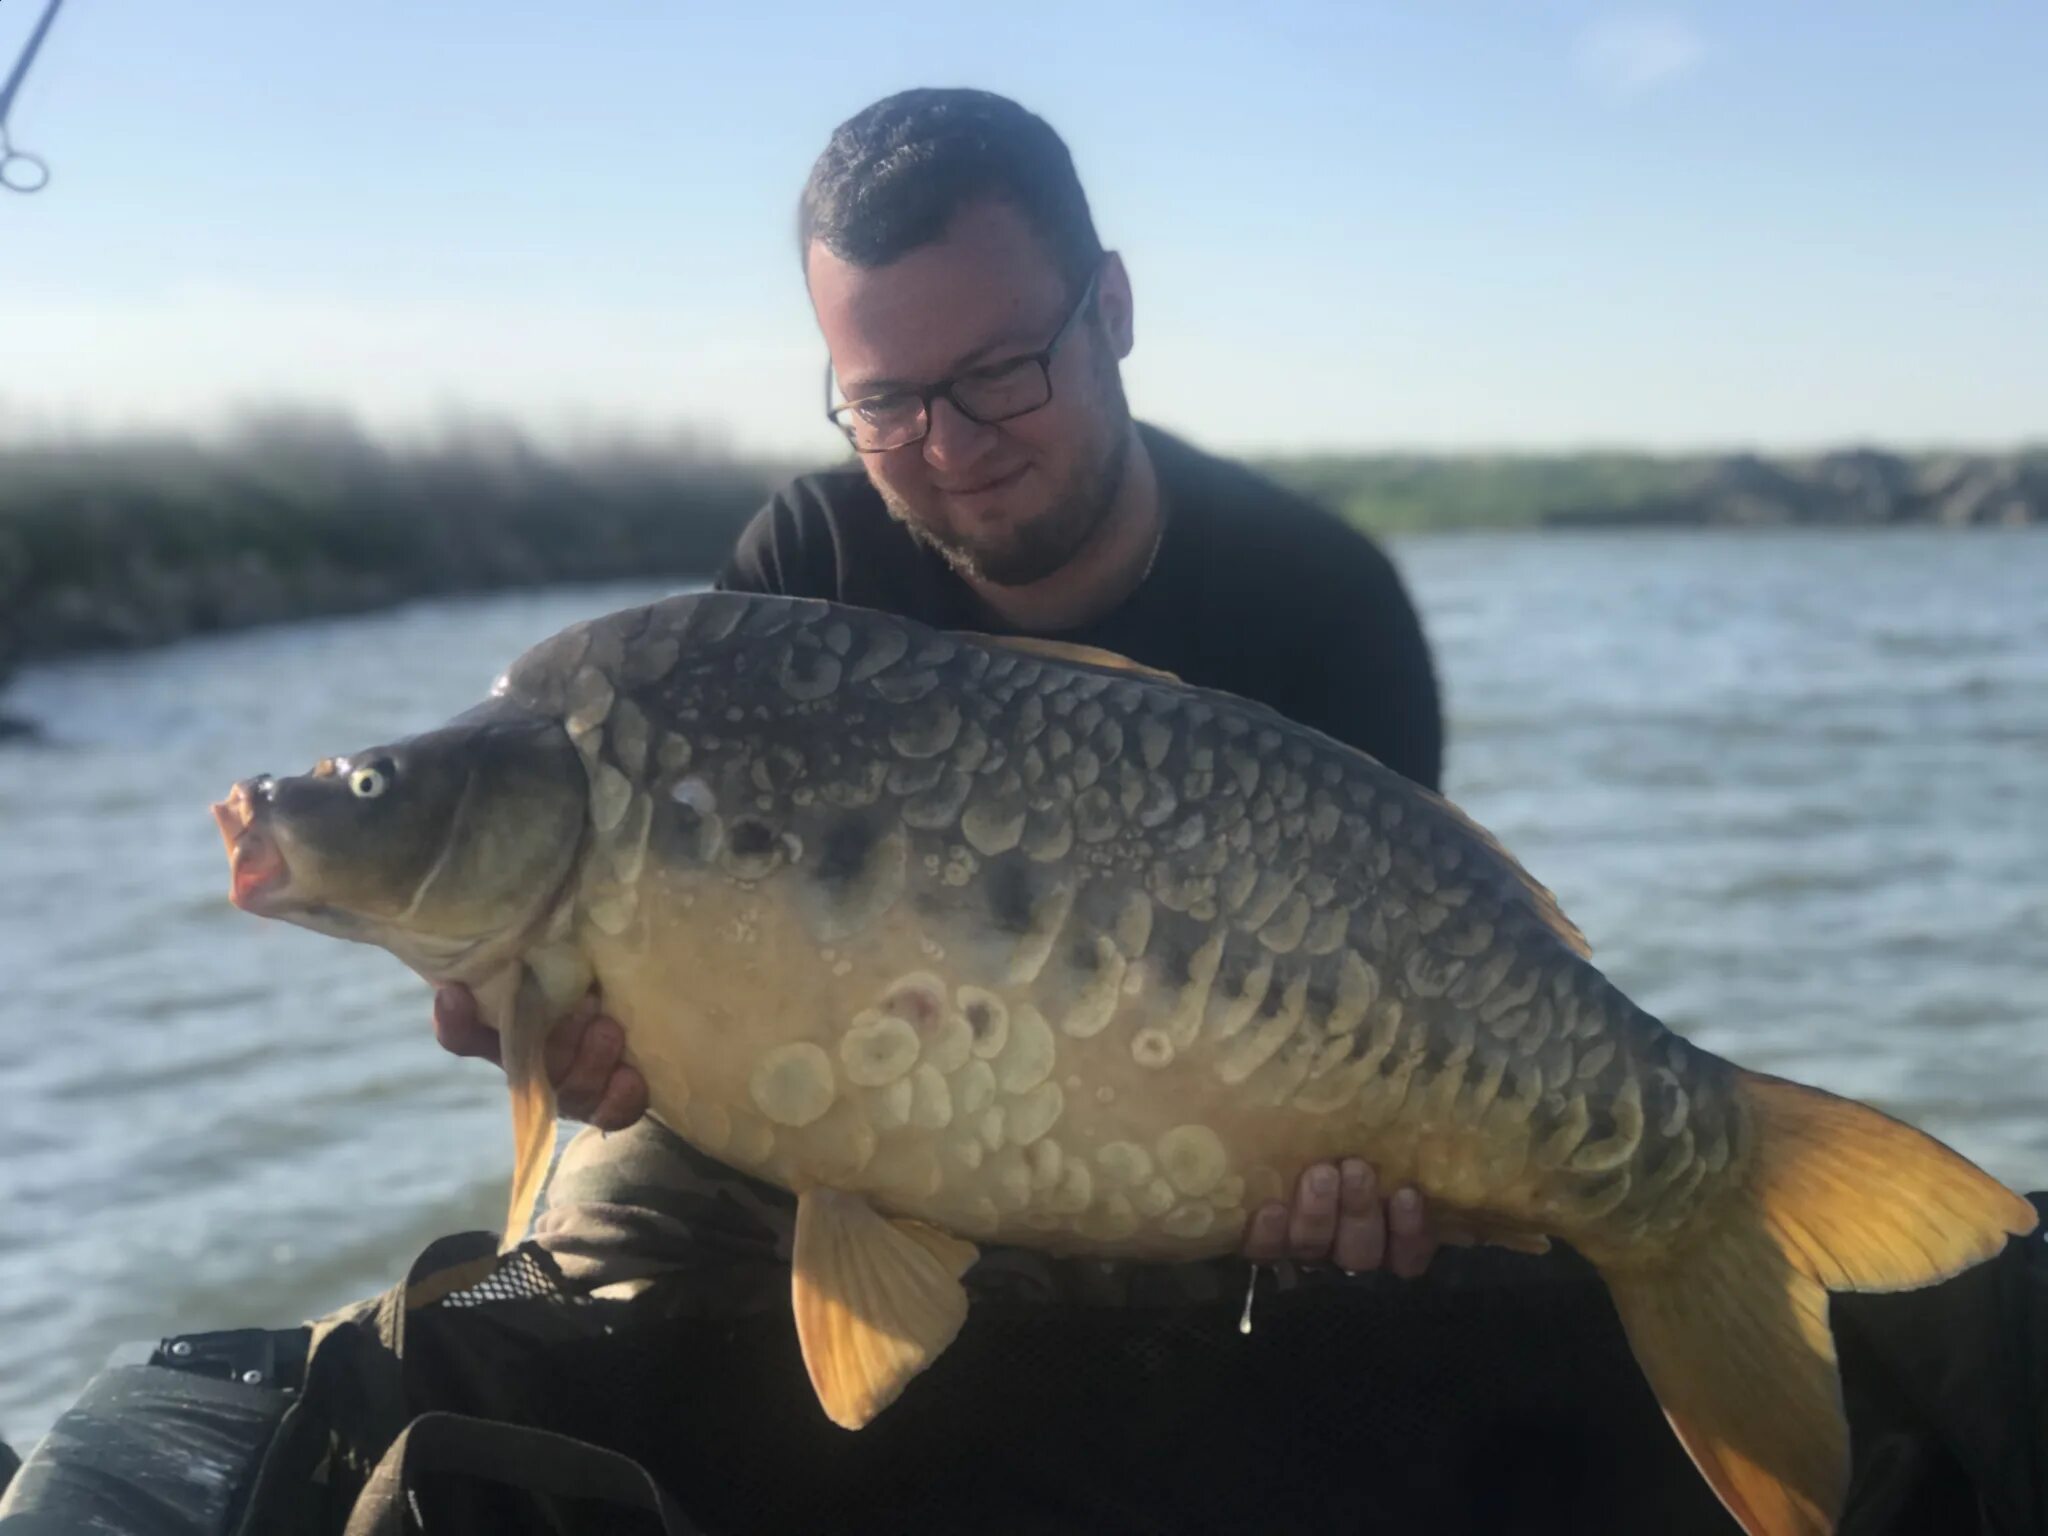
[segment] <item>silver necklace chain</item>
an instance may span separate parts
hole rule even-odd
[[[1163,545],[1168,520],[1165,502],[1163,496],[1160,501],[1157,517],[1157,526],[1152,546],[1138,580],[1133,589],[1143,586],[1150,577],[1156,564]]]

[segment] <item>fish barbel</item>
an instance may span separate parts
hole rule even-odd
[[[704,1152],[798,1196],[791,1301],[807,1367],[825,1412],[848,1428],[870,1421],[955,1337],[968,1305],[960,1278],[984,1241],[1156,1261],[1236,1251],[1249,1214],[1315,1161],[1358,1155],[1484,1240],[1533,1250],[1561,1238],[1598,1267],[1665,1414],[1717,1494],[1753,1536],[1831,1530],[1849,1468],[1826,1293],[1915,1287],[1958,1273],[2034,1227],[2033,1207],[1931,1138],[1864,1105],[1735,1066],[1672,1033],[1605,979],[1553,899],[1486,833],[1444,800],[1272,710],[1073,647],[938,632],[892,616],[813,601],[703,593],[575,625],[521,657],[481,705],[436,730],[279,779],[244,780],[217,809],[242,908],[386,948],[432,982],[465,982],[503,1038],[518,1159],[504,1243],[523,1235],[553,1150],[554,1108],[540,1052],[547,1031],[596,982],[648,1087],[652,1113]]]

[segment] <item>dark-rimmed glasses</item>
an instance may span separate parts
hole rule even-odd
[[[828,361],[825,378],[827,415],[859,453],[879,453],[915,444],[929,435],[932,401],[944,397],[969,420],[987,426],[1041,409],[1052,400],[1051,364],[1057,351],[1095,295],[1099,267],[1084,286],[1081,295],[1046,347],[1038,352],[968,369],[924,388],[893,390],[832,407],[832,370]]]

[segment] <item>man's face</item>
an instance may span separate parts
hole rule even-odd
[[[991,425],[972,423],[944,398],[932,402],[929,434],[922,442],[860,457],[893,515],[965,574],[1002,586],[1025,586],[1053,574],[1076,554],[1106,519],[1121,481],[1130,425],[1116,364],[1131,347],[1131,296],[1121,263],[1111,256],[1099,274],[1096,299],[1067,333],[1051,363],[1052,399],[1038,410]],[[1004,202],[986,202],[961,210],[942,240],[876,269],[859,269],[814,243],[807,264],[811,297],[843,397],[852,400],[906,386],[924,386],[962,371],[1041,351],[1053,338],[1075,302],[1049,253],[1019,214]]]

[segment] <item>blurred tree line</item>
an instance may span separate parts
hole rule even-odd
[[[1384,532],[1506,527],[1861,526],[1932,524],[1955,527],[2048,524],[2048,447],[2009,453],[1898,453],[1858,448],[1802,455],[1628,453],[1306,456],[1266,462],[1264,470],[1368,527]]]
[[[535,584],[715,572],[744,523],[791,467],[737,459],[687,437],[665,442],[612,440],[565,448],[543,446],[502,425],[451,429],[429,443],[405,448],[372,440],[345,418],[297,414],[253,419],[219,442],[142,437],[0,447],[0,658],[149,644],[211,630],[374,607],[416,596]]]
[[[286,411],[251,418],[219,441],[140,436],[0,445],[0,678],[21,657],[150,644],[197,633],[380,606],[412,597],[536,584],[715,573],[745,521],[782,479],[806,466],[741,459],[691,436],[543,446],[514,427],[493,423],[455,427],[411,447],[373,440],[344,415]],[[1900,455],[1864,449],[1799,457],[1593,453],[1562,455],[1322,455],[1257,461],[1273,477],[1378,533],[1485,527],[2048,522],[2048,452]]]

